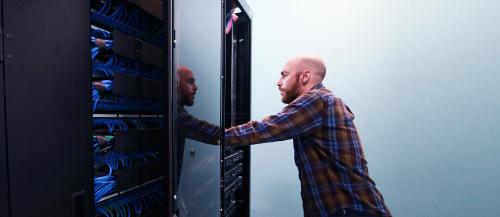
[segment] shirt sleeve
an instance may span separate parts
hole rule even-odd
[[[217,144],[219,140],[220,131],[220,127],[216,125],[207,122],[199,119],[191,115],[187,111],[180,109],[178,113],[179,124],[187,138],[209,144]]]
[[[244,145],[277,141],[289,139],[299,135],[305,134],[321,126],[322,119],[323,101],[318,92],[309,92],[301,96],[288,105],[280,112],[274,115],[268,116],[261,121],[251,121],[247,123],[229,128],[225,130],[225,139],[227,144]]]

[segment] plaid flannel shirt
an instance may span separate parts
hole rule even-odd
[[[367,165],[357,131],[353,121],[354,115],[341,99],[337,97],[319,83],[310,91],[302,95],[288,105],[278,114],[269,116],[259,122],[251,121],[245,124],[226,129],[225,134],[225,139],[228,144],[245,145],[284,140],[293,138],[296,165],[298,169],[301,186],[301,193],[305,217],[327,217],[331,216],[340,209],[352,209],[386,217],[391,216],[390,210],[386,207],[383,197],[377,189],[373,180],[369,177]]]
[[[219,139],[220,131],[219,126],[210,123],[199,119],[190,114],[182,107],[177,107],[178,117],[178,121],[179,139],[183,140],[186,138],[192,139],[201,142],[209,144],[217,144]]]

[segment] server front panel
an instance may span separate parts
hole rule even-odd
[[[94,196],[96,217],[119,216],[166,216],[166,185],[168,184],[166,174],[168,162],[166,154],[166,138],[167,132],[164,125],[165,96],[164,91],[167,84],[163,69],[164,65],[164,24],[162,12],[163,2],[155,0],[141,1],[97,0],[90,2],[90,37],[92,66],[90,73],[92,80],[92,100],[93,126],[92,145],[94,152]]]

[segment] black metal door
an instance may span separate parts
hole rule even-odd
[[[49,216],[54,217],[80,217],[93,215],[92,198],[93,194],[92,179],[91,111],[89,34],[89,3],[85,1],[47,0],[41,1],[9,0],[3,2],[5,74],[5,100],[9,171],[11,217]]]

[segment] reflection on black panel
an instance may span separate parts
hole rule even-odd
[[[188,0],[174,0],[175,10],[174,24],[176,44],[174,51],[175,59],[175,71],[177,79],[177,95],[178,99],[176,111],[177,115],[176,119],[177,143],[175,147],[177,156],[175,169],[177,169],[174,188],[176,199],[174,206],[174,212],[180,217],[218,217],[220,205],[220,156],[218,142],[220,131],[219,127],[220,121],[220,54],[221,36],[220,18],[221,0],[206,0],[202,1]]]

